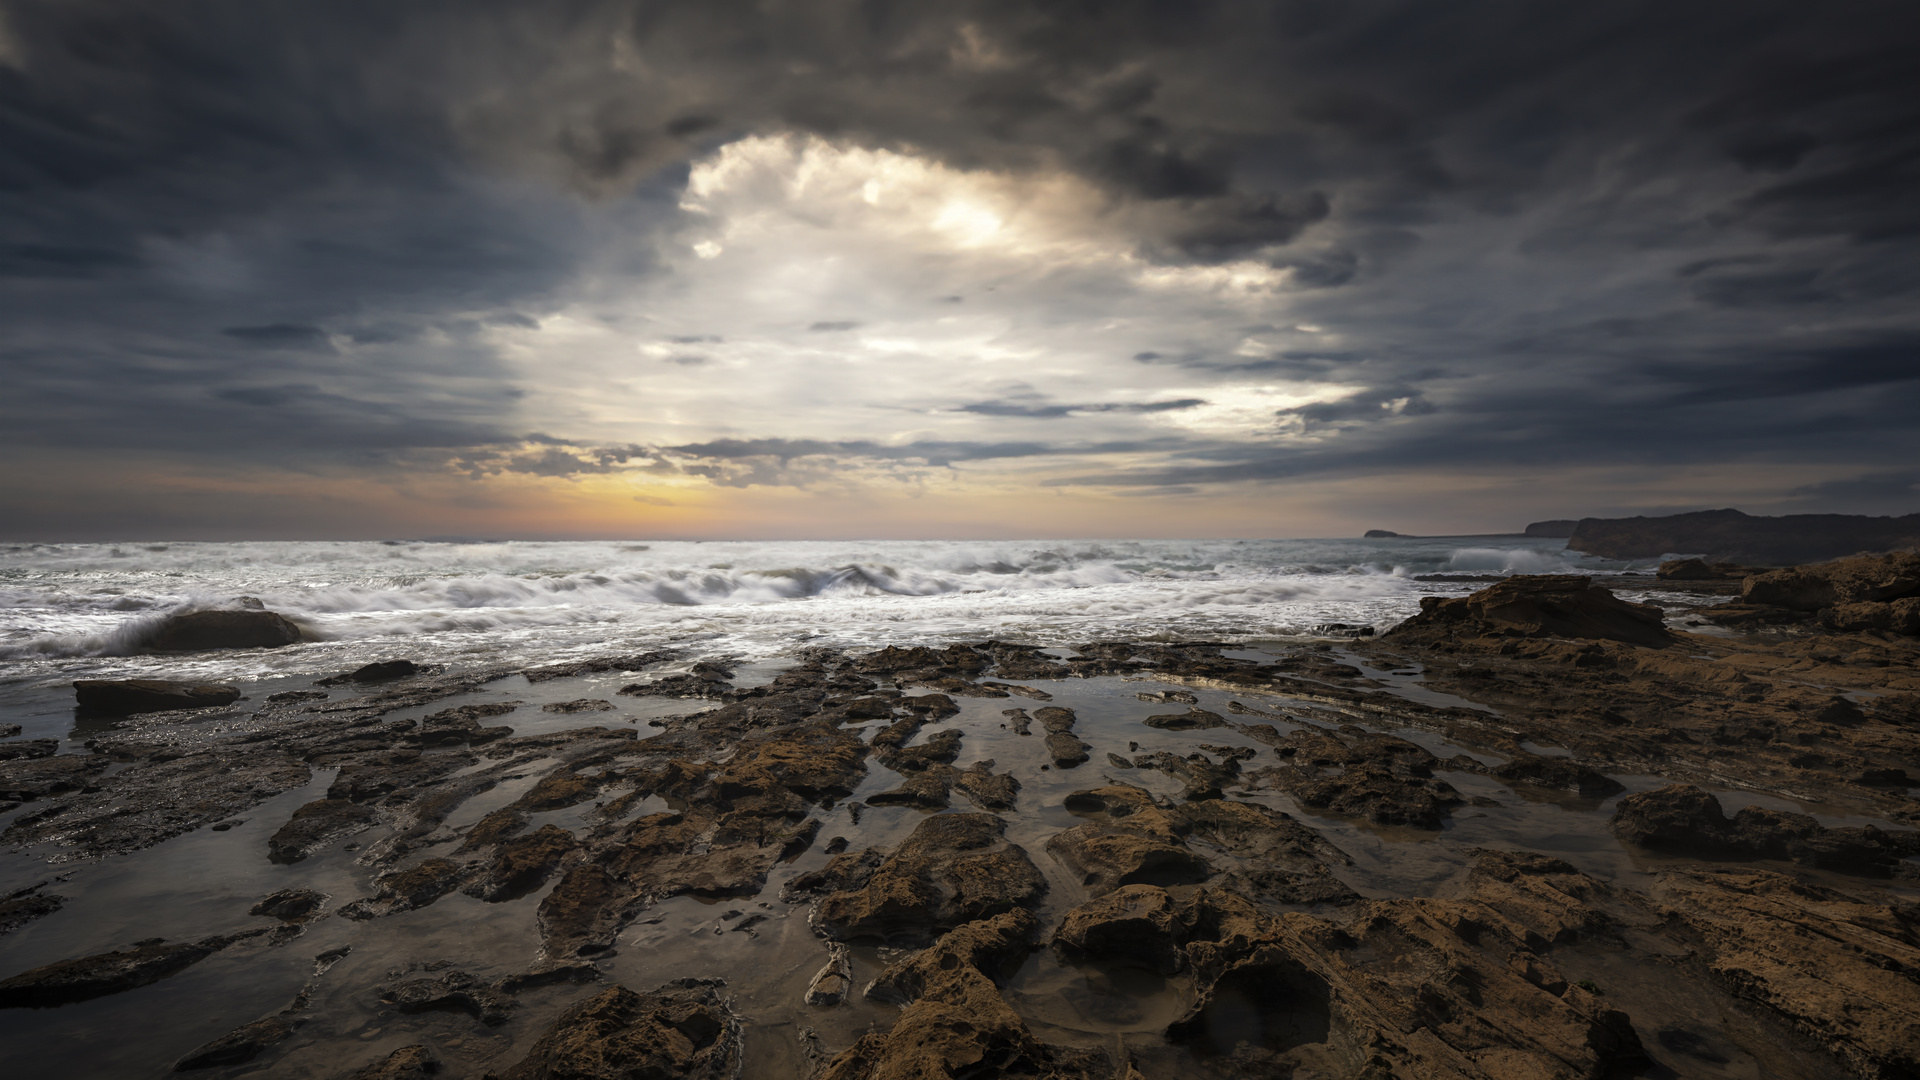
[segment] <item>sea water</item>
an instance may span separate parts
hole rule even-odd
[[[1631,567],[1568,553],[1563,540],[1516,537],[1355,540],[708,542],[246,542],[11,545],[0,549],[0,687],[54,687],[76,678],[149,677],[248,679],[337,672],[379,659],[405,657],[421,663],[548,663],[586,656],[674,647],[693,653],[769,658],[808,645],[860,647],[1001,639],[1052,647],[1097,640],[1255,641],[1309,635],[1330,622],[1386,629],[1416,611],[1421,595],[1470,592],[1478,583],[1415,580],[1424,575],[1615,571]],[[309,641],[289,648],[170,655],[145,653],[139,644],[154,624],[172,612],[252,602],[297,621]]]

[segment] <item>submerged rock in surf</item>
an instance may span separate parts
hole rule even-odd
[[[244,608],[237,610],[204,610],[179,613],[169,616],[143,637],[141,645],[159,651],[201,651],[219,649],[272,648],[298,643],[304,639],[300,626],[278,613],[261,609]]]

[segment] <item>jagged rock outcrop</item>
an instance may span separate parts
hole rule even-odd
[[[1651,605],[1627,603],[1582,575],[1514,576],[1464,598],[1422,597],[1420,613],[1388,631],[1383,640],[1413,646],[1441,647],[1452,641],[1477,638],[1562,638],[1612,640],[1661,649],[1675,640],[1664,626],[1662,610]]]
[[[741,1024],[717,991],[718,982],[683,978],[644,995],[618,985],[567,1009],[545,1032],[522,1061],[498,1075],[497,1080],[631,1080],[654,1077],[681,1080],[732,1080],[739,1068]]]
[[[1713,858],[1763,858],[1788,860],[1837,872],[1876,877],[1891,877],[1901,859],[1920,854],[1920,831],[1889,832],[1873,827],[1828,828],[1809,815],[1749,806],[1727,819],[1716,796],[1690,785],[1674,785],[1629,796],[1619,802],[1610,826],[1623,839],[1645,847]]]

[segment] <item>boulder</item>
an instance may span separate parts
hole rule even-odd
[[[898,849],[878,866],[860,887],[822,898],[815,912],[816,923],[834,939],[926,939],[963,923],[1038,903],[1047,885],[1023,849],[1004,840],[1005,821],[989,813],[948,813],[925,817]]]
[[[145,647],[159,651],[200,651],[217,649],[272,648],[300,643],[304,637],[299,626],[276,612],[254,609],[206,610],[179,613],[169,616],[149,632],[141,642]]]
[[[1604,639],[1661,649],[1675,640],[1665,628],[1661,609],[1652,605],[1627,603],[1582,575],[1515,576],[1464,598],[1422,597],[1420,613],[1388,631],[1384,639],[1414,645],[1435,645],[1462,638],[1491,637]]]
[[[57,1006],[126,991],[162,980],[257,932],[222,935],[191,942],[150,941],[126,950],[66,960],[49,964],[0,981],[0,1008]]]
[[[73,683],[78,707],[98,716],[123,716],[142,713],[223,706],[237,701],[241,695],[236,687],[213,684],[194,684],[163,680],[80,680]]]

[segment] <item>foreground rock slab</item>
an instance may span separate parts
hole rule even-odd
[[[124,716],[140,713],[204,708],[228,705],[240,699],[240,691],[232,686],[209,684],[194,684],[164,680],[80,680],[73,683],[77,706],[98,716]]]
[[[740,1023],[717,992],[717,983],[688,979],[642,994],[617,986],[566,1010],[537,1042],[524,1060],[504,1072],[487,1076],[500,1080],[632,1080],[639,1078],[702,1080],[732,1080],[740,1066]]]

